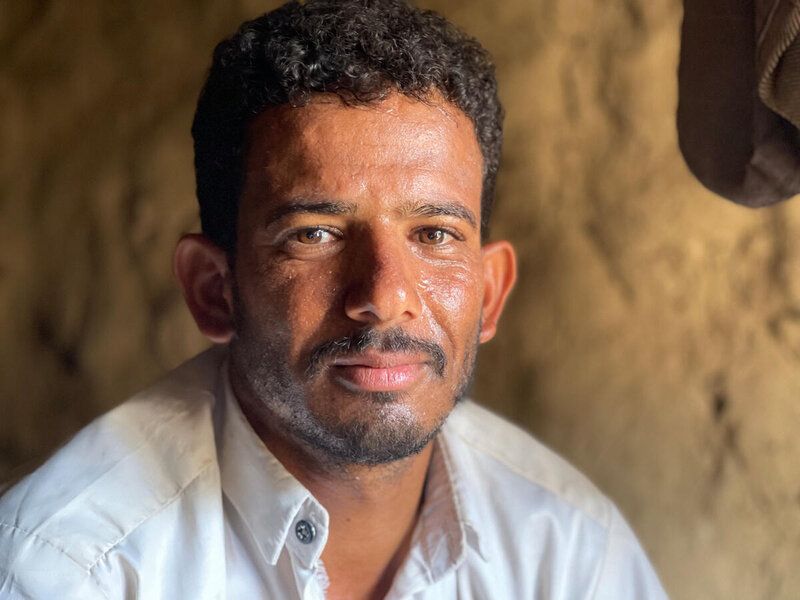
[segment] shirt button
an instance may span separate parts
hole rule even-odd
[[[316,534],[313,524],[305,520],[299,520],[296,525],[295,530],[296,535],[299,541],[304,544],[309,544],[313,542]]]

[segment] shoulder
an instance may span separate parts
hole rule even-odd
[[[573,508],[604,527],[610,526],[615,506],[582,474],[566,461],[522,429],[474,402],[467,400],[453,412],[446,426],[451,445],[455,444],[461,459],[476,462],[472,465],[487,479],[514,485],[516,494],[523,493],[527,490],[549,496],[556,502]]]
[[[17,571],[33,567],[43,558],[49,566],[62,565],[60,571],[86,574],[105,554],[151,517],[181,497],[189,485],[205,476],[215,477],[216,454],[211,416],[214,387],[222,358],[220,349],[213,349],[183,364],[160,381],[85,427],[34,472],[18,482],[0,497],[0,562]]]
[[[475,528],[493,556],[501,555],[503,560],[494,562],[494,572],[502,572],[506,580],[522,585],[518,574],[527,572],[532,578],[527,583],[539,590],[553,586],[551,592],[570,590],[565,597],[618,598],[666,598],[659,581],[637,539],[614,504],[574,467],[523,430],[471,401],[467,401],[453,411],[444,429],[445,450],[451,471],[461,489],[461,502],[469,520],[482,524]]]

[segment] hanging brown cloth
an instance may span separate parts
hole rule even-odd
[[[735,202],[754,207],[769,205],[800,193],[800,33],[800,0],[684,0],[684,19],[682,28],[679,74],[679,100],[677,120],[680,149],[691,171],[710,190]]]

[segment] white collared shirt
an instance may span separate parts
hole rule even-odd
[[[320,558],[327,539],[329,514],[265,447],[243,416],[227,382],[223,349],[212,349],[180,367],[163,380],[88,426],[33,474],[18,483],[0,498],[0,599],[98,599],[139,598],[147,600],[264,599],[323,600],[326,577]],[[498,600],[537,599],[639,600],[666,597],[641,548],[616,508],[573,468],[522,431],[469,401],[456,407],[435,442],[420,514],[409,553],[386,598]]]

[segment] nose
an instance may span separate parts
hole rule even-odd
[[[399,325],[419,316],[422,308],[417,286],[419,275],[412,254],[402,241],[395,242],[375,235],[366,240],[355,249],[351,267],[351,277],[345,298],[345,313],[351,320],[373,326],[389,327]]]

